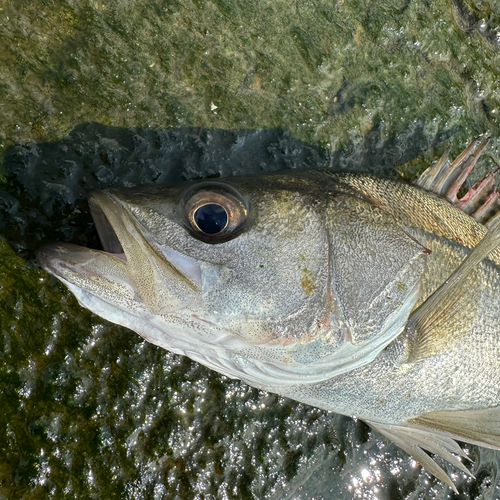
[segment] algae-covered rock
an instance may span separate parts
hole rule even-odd
[[[295,137],[335,149],[345,146],[350,139],[362,136],[377,123],[384,123],[386,136],[392,137],[402,133],[412,121],[425,119],[429,135],[454,126],[461,142],[480,132],[498,130],[500,53],[497,29],[500,22],[498,11],[485,2],[468,0],[419,2],[401,0],[360,2],[356,0],[332,2],[320,0],[302,2],[225,0],[203,1],[153,1],[33,0],[31,2],[5,1],[0,12],[0,82],[2,110],[0,136],[5,147],[19,141],[61,138],[81,122],[95,121],[119,127],[192,126],[227,128],[287,127]]]

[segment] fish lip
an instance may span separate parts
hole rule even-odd
[[[90,194],[88,202],[95,225],[102,245],[105,252],[113,255],[127,262],[127,256],[119,236],[120,230],[129,232],[125,220],[129,222],[137,233],[152,247],[157,251],[161,252],[169,263],[174,268],[200,290],[202,286],[201,269],[200,265],[195,259],[175,250],[164,243],[158,241],[137,219],[129,208],[111,190],[95,191]],[[111,221],[106,212],[112,212],[114,216]]]
[[[65,247],[59,243],[49,243],[42,246],[36,253],[36,259],[38,263],[42,268],[48,272],[57,276],[60,276],[61,273],[57,270],[56,263],[60,260],[55,260],[54,256],[61,252],[61,250]]]
[[[104,191],[96,192],[90,194],[89,201],[89,205],[91,213],[103,247],[103,253],[111,255],[120,259],[125,262],[127,260],[124,252],[116,233],[101,207],[100,201],[107,198],[111,201],[113,200],[108,196],[103,197]],[[68,264],[60,257],[66,253],[86,249],[92,251],[91,249],[68,243],[60,243],[56,242],[43,245],[36,253],[36,259],[38,263],[42,268],[61,279],[63,279],[59,266],[68,268]]]

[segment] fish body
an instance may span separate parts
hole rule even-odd
[[[492,447],[500,447],[500,365],[500,334],[498,306],[500,294],[500,254],[493,239],[497,234],[441,197],[420,187],[359,173],[312,170],[188,183],[184,185],[115,189],[94,193],[89,201],[105,251],[88,249],[69,244],[52,244],[39,251],[40,264],[66,284],[84,307],[113,322],[131,328],[147,340],[176,353],[183,354],[223,374],[310,405],[361,418],[409,452],[431,472],[454,488],[450,479],[422,449],[427,449],[466,471],[454,454],[464,455],[454,439]]]

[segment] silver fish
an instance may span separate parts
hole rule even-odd
[[[92,194],[89,201],[104,252],[68,244],[51,244],[38,251],[39,263],[68,287],[82,305],[107,320],[128,327],[155,344],[199,362],[227,376],[240,379],[253,386],[325,409],[360,418],[401,447],[456,492],[453,482],[424,450],[430,451],[468,473],[460,458],[467,457],[455,439],[493,448],[500,448],[500,313],[498,309],[500,293],[500,227],[494,222],[490,231],[466,211],[483,221],[498,196],[490,179],[477,185],[461,200],[455,196],[487,142],[477,139],[451,164],[446,156],[419,178],[419,187],[355,172],[300,171],[164,186],[106,190]]]

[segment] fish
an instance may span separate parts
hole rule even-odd
[[[163,185],[108,189],[91,193],[89,204],[103,250],[91,249],[68,243],[52,243],[41,248],[36,256],[41,267],[65,284],[82,306],[105,319],[135,331],[147,341],[190,358],[226,376],[303,403],[360,419],[396,444],[456,492],[453,481],[434,459],[439,457],[472,476],[463,462],[469,458],[457,441],[500,450],[500,226],[494,173],[489,174],[461,197],[457,195],[489,140],[479,136],[452,163],[449,150],[413,184],[358,172],[317,169],[300,170]]]

